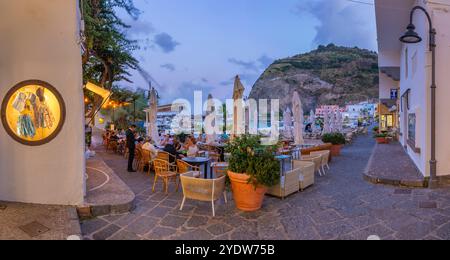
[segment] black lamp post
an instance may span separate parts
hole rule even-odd
[[[413,22],[413,18],[415,11],[419,10],[424,12],[428,20],[429,24],[429,46],[432,53],[432,73],[431,96],[431,148],[430,171],[430,186],[436,186],[438,182],[437,175],[436,147],[436,87],[437,89],[436,82],[436,36],[437,32],[433,26],[431,16],[424,7],[417,6],[412,9],[410,16],[410,24],[408,25],[406,33],[400,38],[400,41],[407,44],[414,44],[418,43],[422,41],[422,39],[415,30],[416,28]]]

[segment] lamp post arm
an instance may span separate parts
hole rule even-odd
[[[429,13],[424,7],[420,6],[416,6],[411,10],[410,17],[410,24],[413,24],[413,19],[415,11],[420,10],[424,12],[427,18],[428,19],[430,32],[434,30],[433,27],[433,25],[431,17]]]

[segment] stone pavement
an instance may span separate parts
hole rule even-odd
[[[134,211],[128,214],[108,216],[82,222],[82,232],[86,239],[136,240],[149,239],[206,240],[214,239],[237,240],[293,239],[298,240],[339,239],[366,240],[371,234],[387,240],[402,239],[450,239],[450,190],[446,189],[434,190],[397,188],[389,186],[374,185],[363,180],[363,174],[375,145],[371,137],[358,137],[352,145],[345,148],[341,157],[334,158],[329,175],[316,178],[316,185],[302,193],[296,194],[284,200],[267,197],[261,210],[253,213],[243,213],[235,209],[232,201],[226,206],[222,201],[218,207],[217,217],[212,218],[209,203],[190,202],[182,213],[178,210],[182,194],[174,192],[173,186],[169,197],[159,191],[153,195],[151,191],[151,177],[140,173],[131,174],[124,172],[126,161],[119,156],[103,153],[99,154],[105,161],[135,193],[138,202]]]
[[[375,147],[374,152],[371,158],[364,174],[364,178],[368,181],[377,184],[385,184],[389,185],[422,188],[426,188],[428,184],[421,173],[407,154],[399,142],[394,142],[389,144],[377,144]]]
[[[36,205],[16,203],[0,202],[0,240],[66,240],[69,236],[76,235],[81,237],[81,232],[77,214],[75,208],[71,207]]]

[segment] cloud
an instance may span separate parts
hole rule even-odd
[[[171,35],[170,35],[166,33],[161,33],[154,36],[154,43],[158,46],[164,51],[162,52],[169,53],[175,51],[175,48],[181,43],[176,42]]]
[[[147,36],[147,35],[155,33],[155,31],[156,31],[151,22],[140,20],[132,20],[130,21],[124,22],[130,26],[130,27],[127,31],[130,36],[138,36],[142,35]]]
[[[239,66],[242,67],[247,70],[258,70],[258,67],[254,61],[250,61],[248,62],[236,59],[237,58],[231,58],[227,61],[231,63]]]
[[[301,0],[297,7],[297,15],[312,15],[318,22],[316,29],[317,33],[313,43],[325,45],[331,43],[351,47],[356,46],[375,50],[377,45],[376,38],[376,31],[374,11],[373,6],[354,3],[342,0],[319,0],[313,1],[305,0]]]
[[[258,61],[261,65],[261,68],[265,69],[271,65],[274,61],[274,59],[269,57],[266,55],[262,55],[258,60]]]
[[[163,68],[169,70],[169,71],[174,72],[176,69],[175,65],[170,63],[166,63],[168,64],[164,64],[159,67]]]
[[[273,63],[274,59],[271,58],[266,55],[263,55],[257,59],[255,60],[257,61],[245,61],[234,58],[231,58],[227,61],[229,62],[236,65],[241,67],[248,71],[252,71],[259,72],[262,70],[264,70]]]

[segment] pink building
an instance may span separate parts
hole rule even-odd
[[[318,108],[316,108],[315,115],[316,113],[316,117],[323,117],[326,113],[330,112],[337,113],[339,110],[341,113],[345,112],[345,108],[341,108],[337,105],[323,105]]]

